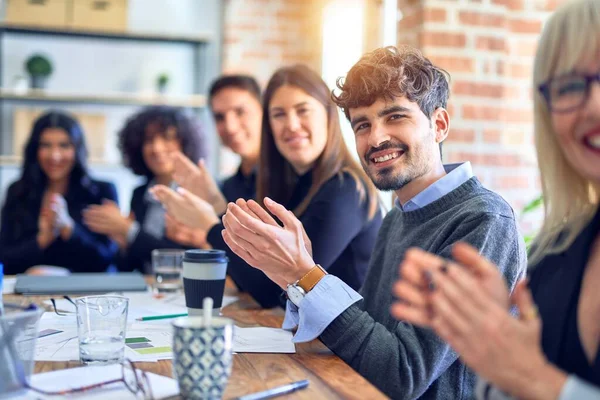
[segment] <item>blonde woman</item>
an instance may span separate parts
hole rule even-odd
[[[600,179],[600,0],[577,0],[563,5],[549,20],[541,37],[534,67],[535,139],[546,207],[544,223],[534,245],[530,260],[531,272],[528,289],[525,281],[519,284],[510,298],[501,276],[494,267],[469,246],[460,243],[453,250],[454,263],[416,249],[409,251],[401,267],[402,279],[395,284],[394,293],[404,301],[392,306],[392,314],[398,319],[431,327],[458,352],[465,363],[491,384],[480,381],[479,396],[485,398],[560,399],[600,399],[600,283],[600,213],[599,209]],[[512,317],[509,312],[510,301],[519,308],[519,318]]]

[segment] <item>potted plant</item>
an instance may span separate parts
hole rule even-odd
[[[161,73],[157,78],[156,85],[157,83],[157,89],[159,93],[165,93],[167,89],[168,81],[169,83],[169,78],[168,74],[165,73]]]
[[[37,89],[42,89],[46,87],[47,78],[51,75],[52,71],[52,65],[50,61],[44,56],[39,54],[35,54],[28,58],[25,65],[27,71],[30,77],[30,83],[32,88]]]

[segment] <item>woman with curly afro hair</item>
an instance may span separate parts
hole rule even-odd
[[[85,213],[85,222],[92,231],[108,235],[120,245],[123,255],[119,263],[119,270],[134,270],[149,271],[152,250],[160,248],[178,248],[180,245],[166,238],[165,233],[165,213],[160,203],[153,198],[148,191],[155,183],[175,187],[172,176],[174,170],[173,161],[175,155],[182,153],[194,163],[206,156],[204,133],[196,119],[186,114],[181,109],[159,106],[154,106],[144,109],[131,117],[119,133],[119,146],[124,163],[134,174],[145,177],[146,181],[134,190],[131,202],[131,211],[128,217],[121,214],[116,204],[108,201],[99,206],[90,207]]]

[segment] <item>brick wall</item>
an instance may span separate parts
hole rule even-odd
[[[321,67],[321,12],[324,1],[320,0],[226,0],[224,20],[223,71],[227,73],[243,72],[254,74],[264,85],[277,67],[303,62],[319,72]]]
[[[419,47],[433,62],[447,70],[453,76],[450,103],[451,125],[450,134],[444,148],[444,157],[447,162],[471,160],[476,175],[491,189],[503,195],[519,213],[524,204],[536,197],[540,192],[533,140],[531,88],[532,68],[537,39],[544,21],[561,0],[398,0],[398,7],[403,16],[398,25],[398,43]],[[536,219],[522,221],[522,228],[527,231],[539,223],[539,214]]]
[[[538,195],[540,191],[532,137],[531,82],[532,66],[536,43],[543,22],[562,0],[398,0],[398,9],[403,16],[398,25],[398,44],[408,44],[419,48],[437,64],[448,70],[452,76],[452,88],[450,105],[451,131],[444,148],[444,157],[447,162],[470,160],[473,164],[475,173],[487,186],[503,195],[519,213],[523,205]],[[321,63],[321,30],[322,10],[327,0],[225,0],[225,36],[223,66],[224,72],[248,72],[256,75],[263,84],[278,66],[302,62],[319,71]],[[366,35],[365,50],[377,47],[380,38],[377,21],[382,0],[365,0]],[[539,221],[524,221],[523,228],[529,230]]]

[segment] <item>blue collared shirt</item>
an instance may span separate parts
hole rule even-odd
[[[315,286],[302,300],[298,308],[288,300],[286,307],[286,312],[282,327],[289,330],[299,326],[293,340],[295,342],[307,342],[319,337],[324,330],[341,314],[350,306],[362,299],[361,295],[338,278],[332,275],[328,275],[321,279]],[[469,162],[444,165],[446,175],[441,178],[415,196],[403,206],[398,201],[395,205],[405,212],[413,211],[423,207],[437,200],[456,189],[473,177],[472,168]]]
[[[416,195],[402,206],[397,199],[396,206],[405,212],[413,211],[424,207],[451,192],[473,177],[472,168],[470,162],[443,165],[447,174]]]

